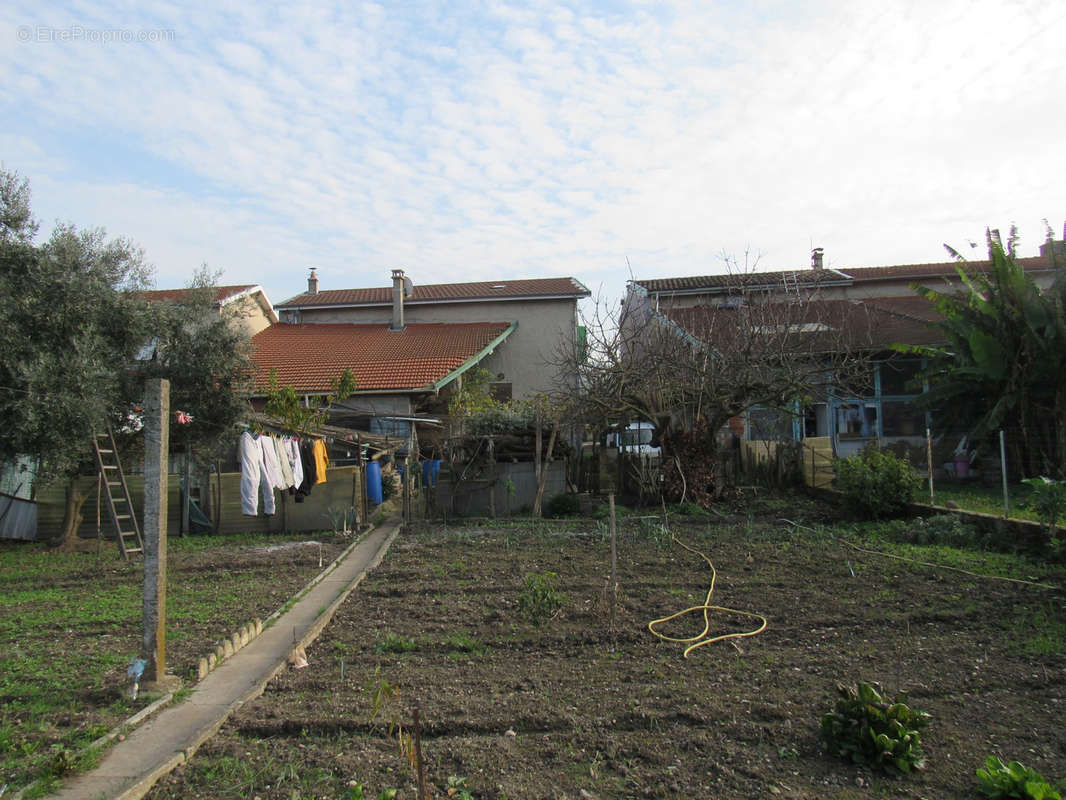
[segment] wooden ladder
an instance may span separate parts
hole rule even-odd
[[[93,438],[93,448],[99,477],[106,489],[107,504],[116,532],[120,550],[124,558],[128,560],[131,553],[143,553],[143,542],[110,425],[106,432],[97,434]]]

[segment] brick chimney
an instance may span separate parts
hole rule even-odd
[[[811,259],[811,268],[814,270],[823,270],[823,248],[819,247],[812,250]]]
[[[396,331],[401,331],[405,328],[404,315],[404,297],[405,293],[404,278],[404,273],[403,269],[394,269],[392,272],[392,323],[389,330]]]
[[[308,285],[307,294],[318,294],[318,280],[316,274],[316,268],[312,267],[310,270],[310,274],[308,278]]]

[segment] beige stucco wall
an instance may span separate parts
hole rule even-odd
[[[229,319],[233,325],[243,329],[250,337],[273,324],[260,299],[261,295],[246,295],[228,303],[221,310],[222,315]]]
[[[556,387],[556,370],[551,363],[559,342],[573,342],[576,332],[576,299],[533,301],[499,301],[476,303],[443,303],[406,305],[405,310],[405,323],[427,323],[518,322],[517,329],[481,365],[494,374],[503,374],[501,381],[512,383],[512,395],[517,398],[536,392],[548,392]],[[391,323],[391,307],[301,310],[300,319],[301,323]]]

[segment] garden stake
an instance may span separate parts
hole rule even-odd
[[[413,713],[413,725],[414,753],[417,769],[417,775],[420,797],[424,800],[430,800],[430,796],[426,782],[424,766],[421,748],[421,734],[420,707],[416,703]]]

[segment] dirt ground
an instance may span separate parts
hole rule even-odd
[[[373,798],[384,788],[399,789],[398,798],[416,798],[415,777],[383,724],[371,724],[371,684],[385,680],[400,693],[389,706],[409,731],[415,705],[420,710],[422,751],[434,797],[444,796],[449,777],[462,777],[475,798],[976,798],[975,771],[991,753],[1023,761],[1052,780],[1066,778],[1066,675],[1061,642],[1042,641],[1033,622],[1066,614],[1063,568],[1034,564],[1031,579],[1055,582],[1055,591],[863,554],[828,536],[778,524],[739,518],[728,522],[673,523],[675,535],[710,558],[719,573],[712,603],[765,616],[768,627],[757,636],[712,644],[683,657],[684,646],[655,637],[647,623],[704,601],[712,573],[703,559],[669,541],[648,521],[628,524],[618,540],[619,603],[613,631],[607,594],[611,544],[594,523],[537,529],[436,527],[404,534],[307,653],[309,667],[280,674],[261,698],[241,709],[192,761],[161,782],[149,797],[354,798],[353,780]],[[934,718],[922,737],[928,767],[920,773],[891,778],[829,757],[818,738],[818,718],[832,707],[837,682],[876,681]],[[525,575],[553,571],[565,600],[554,617],[537,627],[522,615],[519,604]],[[758,628],[759,621],[733,613],[713,612],[712,634]],[[661,629],[680,637],[699,634],[703,616],[699,612]]]

